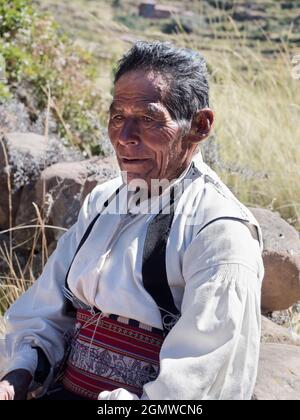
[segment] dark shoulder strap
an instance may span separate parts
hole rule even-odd
[[[83,245],[86,241],[90,234],[96,222],[101,215],[104,210],[119,193],[121,188],[117,188],[117,189],[104,203],[102,209],[94,218],[90,223],[83,236],[81,239],[70,264],[67,272],[65,278],[65,290],[67,290],[71,295],[71,292],[68,285],[68,276],[73,263],[76,256]],[[65,305],[64,309],[66,315],[75,317],[76,315],[76,310],[73,305],[71,300],[69,299],[65,299]]]
[[[163,327],[166,334],[172,328],[180,316],[180,313],[176,307],[173,298],[168,282],[166,270],[166,246],[174,215],[174,191],[172,188],[171,193],[170,209],[169,213],[164,214],[160,211],[153,219],[148,226],[144,247],[142,267],[142,274],[144,287],[151,296],[157,305],[161,314]],[[66,275],[65,284],[65,289],[69,290],[67,279],[73,262],[77,254],[87,239],[91,232],[94,225],[104,209],[116,196],[119,192],[118,188],[115,193],[104,203],[104,207],[101,212],[97,214],[88,227],[81,240],[77,248]],[[72,316],[76,316],[76,310],[73,305],[71,300],[66,299],[65,306],[66,315]],[[93,309],[97,312],[97,308]]]
[[[180,316],[180,312],[175,305],[168,281],[166,269],[166,247],[174,215],[174,190],[171,190],[170,212],[168,214],[158,213],[149,224],[146,235],[144,248],[142,270],[143,285],[158,306],[161,315],[163,328],[166,334],[170,331]]]

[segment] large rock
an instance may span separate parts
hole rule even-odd
[[[5,229],[9,227],[9,220],[11,215],[12,225],[14,223],[20,200],[21,194],[21,188],[25,183],[29,181],[28,174],[36,171],[35,164],[45,158],[47,147],[47,143],[45,137],[34,134],[14,133],[3,135],[0,147],[0,228]],[[25,165],[28,166],[27,174],[24,170]],[[12,209],[10,209],[9,202],[11,200]]]
[[[257,379],[253,397],[253,399],[260,400],[300,400],[300,347],[288,344],[262,343],[261,345]]]
[[[261,342],[264,343],[290,344],[300,346],[300,336],[294,332],[289,330],[286,328],[278,325],[264,316],[262,316],[262,321]]]
[[[26,186],[27,192],[33,189],[35,183],[43,169],[57,162],[70,160],[79,159],[78,152],[66,149],[60,141],[54,138],[49,139],[43,136],[33,133],[26,133],[14,132],[3,135],[0,145],[0,229],[7,229],[10,224],[10,215],[12,224],[15,225],[17,213],[20,203],[23,188]],[[12,206],[11,211],[10,209],[10,199]]]
[[[262,287],[262,310],[268,312],[279,310],[287,309],[296,302],[300,300],[300,244],[299,233],[276,213],[265,209],[251,208],[251,210],[258,221],[262,229],[264,246],[263,255],[265,270],[265,275]]]
[[[262,315],[262,326],[260,354],[257,379],[254,392],[253,399],[261,400],[300,399],[300,335],[274,323]]]
[[[59,238],[60,235],[76,221],[80,208],[85,197],[96,185],[101,183],[116,176],[119,172],[116,159],[113,157],[100,158],[96,157],[94,158],[76,162],[63,162],[55,164],[45,169],[41,174],[33,190],[29,188],[25,187],[22,194],[18,215],[16,220],[18,224],[27,224],[32,218],[36,217],[36,212],[32,202],[36,203],[46,224],[55,228],[46,228],[46,237],[48,243]],[[32,229],[16,231],[15,238],[18,243],[27,241],[27,246],[31,246],[30,238],[32,235]]]

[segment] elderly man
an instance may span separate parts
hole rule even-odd
[[[110,110],[108,132],[122,172],[120,176],[96,187],[86,198],[76,223],[62,237],[39,279],[6,313],[6,337],[3,367],[5,375],[1,384],[2,398],[25,399],[28,393],[48,399],[183,399],[190,400],[213,399],[251,399],[258,366],[260,334],[260,290],[264,272],[261,255],[262,244],[260,228],[252,215],[233,195],[217,176],[202,160],[197,148],[200,142],[209,135],[214,117],[209,105],[207,73],[204,58],[193,51],[158,42],[137,42],[121,60],[115,77],[114,94]]]

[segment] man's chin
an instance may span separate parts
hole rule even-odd
[[[123,170],[122,172],[123,178],[126,183],[128,183],[132,181],[138,181],[143,180],[141,181],[146,181],[145,175],[141,173],[136,172],[132,172]]]
[[[127,184],[131,184],[135,186],[141,186],[139,187],[144,188],[147,186],[151,185],[151,178],[145,174],[141,173],[126,171],[122,170],[122,176],[123,182]]]

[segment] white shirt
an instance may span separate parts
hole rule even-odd
[[[251,399],[257,373],[260,337],[260,295],[264,270],[261,256],[262,246],[261,232],[255,219],[203,161],[200,154],[192,159],[200,175],[185,189],[179,199],[177,209],[186,208],[175,213],[166,249],[166,267],[168,280],[176,306],[181,311],[181,317],[166,337],[160,352],[160,371],[157,379],[144,385],[142,399],[183,399],[190,400],[213,399]],[[80,301],[91,307],[95,306],[105,313],[111,313],[134,319],[157,328],[162,328],[160,312],[153,299],[144,288],[141,275],[144,244],[147,228],[153,215],[145,214],[128,215],[112,214],[102,214],[95,224],[88,238],[74,260],[68,278],[69,288]],[[119,177],[96,187],[86,199],[75,224],[59,240],[56,249],[49,259],[42,274],[32,287],[17,300],[6,313],[6,341],[2,344],[0,365],[3,374],[18,368],[28,369],[33,375],[37,364],[37,355],[32,345],[42,347],[53,369],[62,359],[64,352],[63,333],[71,327],[74,320],[62,314],[64,302],[63,289],[66,273],[82,236],[104,202],[124,181]],[[189,168],[172,185],[182,183],[190,174]],[[164,207],[168,202],[168,191],[164,191],[162,201]],[[253,235],[249,226],[256,226],[257,240]],[[44,386],[45,390],[52,380],[51,373]],[[148,199],[141,205],[149,204]],[[128,205],[125,199],[122,205]]]

